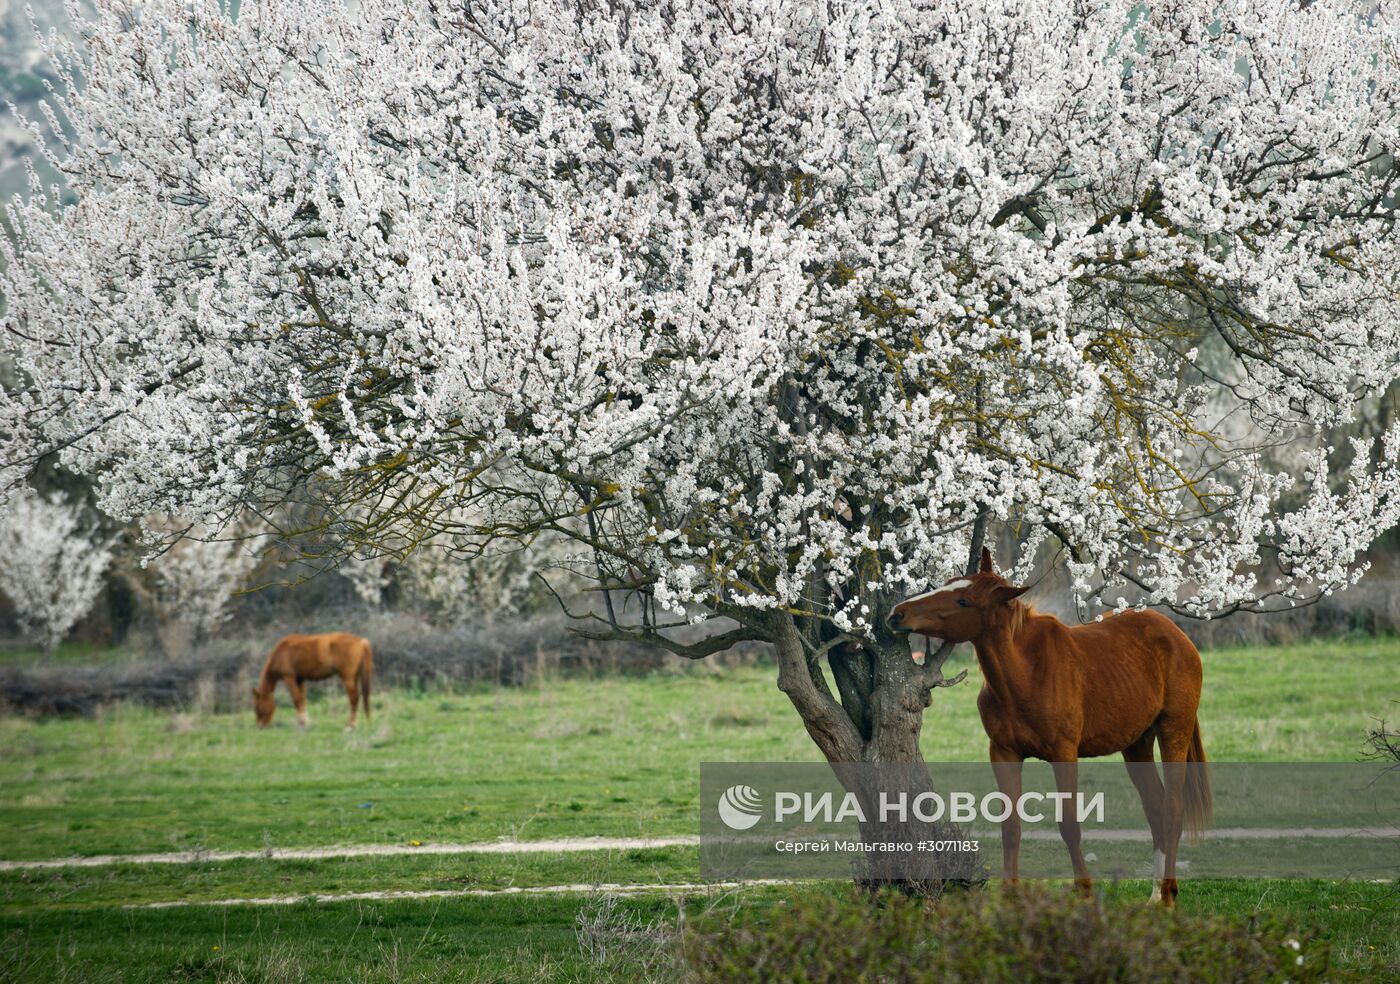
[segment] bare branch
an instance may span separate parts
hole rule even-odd
[[[751,627],[743,626],[709,637],[697,643],[687,644],[669,638],[649,627],[628,628],[620,627],[606,631],[594,632],[582,629],[570,629],[571,633],[582,638],[598,641],[626,641],[653,645],[679,656],[693,660],[699,660],[731,648],[739,643],[749,641],[768,641]]]

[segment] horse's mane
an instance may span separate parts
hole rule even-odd
[[[1019,633],[1023,627],[1026,620],[1030,618],[1035,618],[1041,615],[1032,605],[1018,601],[1015,601],[1012,606],[1010,625],[1011,632],[1013,637]]]

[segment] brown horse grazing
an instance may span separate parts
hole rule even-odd
[[[990,551],[983,549],[979,572],[897,604],[887,621],[896,631],[920,633],[954,643],[972,642],[984,679],[977,706],[990,743],[990,756],[1000,790],[1015,804],[1021,796],[1022,761],[1032,756],[1052,763],[1059,791],[1076,793],[1078,758],[1122,753],[1144,806],[1156,853],[1154,900],[1172,907],[1178,891],[1174,872],[1182,827],[1199,831],[1211,817],[1211,797],[1197,712],[1202,686],[1202,664],[1196,648],[1178,627],[1156,611],[1129,611],[1081,626],[1068,626],[1052,616],[1039,614],[1016,599],[1028,589],[1012,585],[994,572]],[[1080,890],[1087,893],[1092,886],[1081,849],[1079,821],[1071,811],[1059,825]],[[1015,809],[1002,824],[1004,877],[1016,880],[1020,839],[1020,819]],[[1153,763],[1153,740],[1159,747],[1165,787]]]
[[[359,697],[363,694],[366,720],[370,719],[370,695],[372,671],[372,652],[367,640],[349,633],[326,633],[310,635],[294,634],[283,637],[269,656],[253,694],[257,723],[262,728],[269,724],[275,711],[274,690],[278,680],[284,682],[296,705],[298,725],[308,726],[303,681],[324,679],[339,674],[350,703],[349,729],[355,728]]]

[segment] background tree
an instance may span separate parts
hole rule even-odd
[[[99,479],[103,507],[119,517],[176,509],[218,523],[247,508],[269,514],[308,482],[347,543],[417,542],[446,531],[465,552],[552,534],[585,546],[599,585],[643,598],[640,621],[600,613],[599,635],[639,637],[698,658],[745,638],[773,642],[782,687],[828,760],[917,761],[922,710],[943,680],[936,657],[919,667],[882,620],[893,600],[960,571],[992,525],[1016,532],[1022,577],[1041,547],[1064,549],[1080,600],[1167,605],[1197,616],[1302,602],[1358,578],[1363,549],[1398,517],[1400,431],[1391,425],[1338,484],[1316,435],[1397,378],[1400,256],[1390,153],[1400,126],[1396,23],[1392,6],[1186,1],[1150,5],[927,3],[365,0],[357,5],[245,3],[234,18],[217,4],[100,0],[74,44],[53,46],[62,88],[33,134],[77,201],[69,207],[38,184],[7,213],[17,235],[4,248],[5,329],[24,379],[0,402],[0,437],[11,483],[49,455]],[[703,643],[680,644],[669,629],[721,616],[729,626]],[[1296,470],[1267,468],[1266,450],[1303,447]]]
[[[259,557],[252,529],[246,524],[236,524],[223,532],[205,529],[196,524],[174,523],[167,519],[146,521],[146,529],[169,533],[177,531],[180,538],[154,560],[154,586],[149,599],[156,622],[156,633],[163,651],[170,656],[182,655],[191,647],[207,641],[230,617],[232,601],[258,563]]]
[[[0,513],[0,591],[11,601],[23,629],[52,654],[71,628],[88,613],[103,587],[103,578],[111,559],[110,547],[93,525],[85,520],[82,507],[71,503],[58,496],[46,497],[27,489],[11,494]]]
[[[398,608],[409,610],[438,626],[449,627],[495,613],[523,614],[550,597],[538,582],[548,572],[547,589],[575,597],[598,577],[597,562],[575,542],[545,533],[522,538],[483,538],[478,531],[493,519],[479,509],[445,508],[432,503],[416,502],[407,491],[396,512],[409,515],[431,511],[432,524],[404,529],[398,522],[379,525],[385,517],[377,510],[337,507],[334,515],[286,516],[277,524],[287,537],[303,547],[304,557],[313,567],[331,565],[350,582],[360,600],[375,608],[391,597]]]
[[[518,617],[555,603],[539,586],[538,579],[547,576],[548,589],[565,598],[590,589],[596,580],[596,567],[587,551],[556,537],[535,539],[526,547],[509,542],[480,551],[473,536],[462,542],[455,536],[440,534],[409,553],[395,571],[395,584],[405,605],[438,625],[452,626],[495,613],[506,613]]]
[[[390,562],[381,557],[362,558],[350,556],[343,559],[337,569],[351,584],[356,596],[371,609],[378,609],[383,603],[385,593],[390,581]]]

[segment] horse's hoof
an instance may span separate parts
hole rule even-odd
[[[344,729],[346,733],[353,733],[356,729],[356,724],[348,724]]]
[[[1175,908],[1175,901],[1179,890],[1175,879],[1164,879],[1154,882],[1153,892],[1149,899],[1150,903],[1157,904],[1167,909]]]
[[[1093,898],[1093,884],[1091,879],[1084,878],[1075,880],[1076,889],[1079,895],[1083,898]]]

